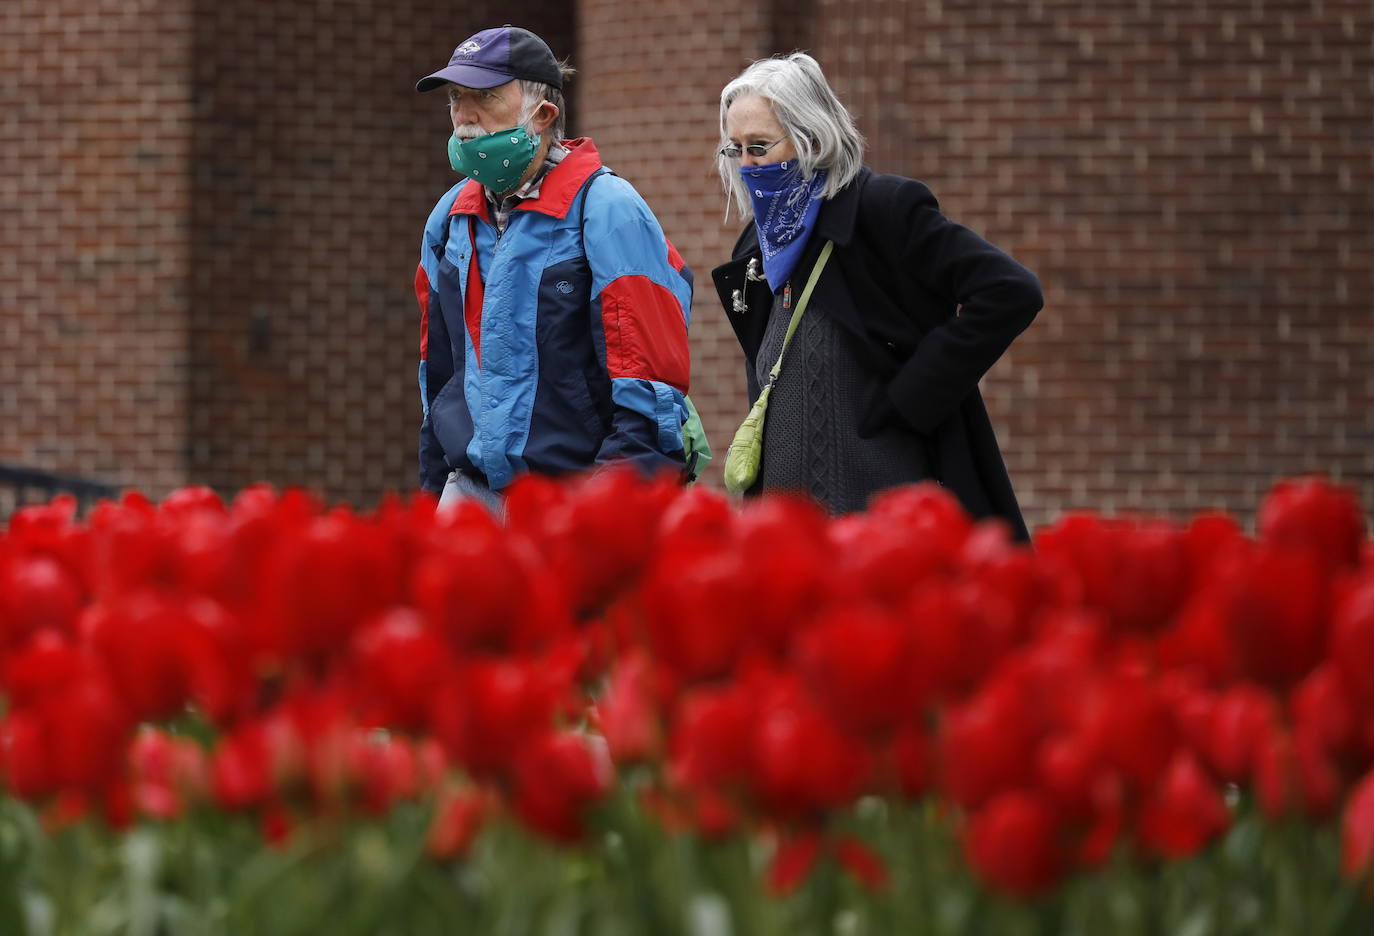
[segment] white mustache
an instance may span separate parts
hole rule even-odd
[[[485,135],[485,131],[479,125],[473,124],[466,124],[455,127],[454,135],[464,142]]]

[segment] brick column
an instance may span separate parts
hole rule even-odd
[[[0,348],[0,459],[136,487],[156,496],[185,481],[186,415],[186,289],[190,96],[188,63],[191,10],[190,0],[135,5],[113,0],[6,0],[0,16]]]

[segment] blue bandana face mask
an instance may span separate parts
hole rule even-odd
[[[763,256],[764,273],[772,290],[777,292],[790,277],[805,248],[815,224],[823,200],[820,195],[826,181],[826,170],[817,170],[810,179],[805,179],[796,163],[790,160],[766,165],[740,167],[741,178],[750,195]]]
[[[533,160],[540,140],[539,136],[530,137],[522,126],[492,133],[466,141],[461,141],[454,135],[449,135],[448,152],[452,168],[498,194],[508,191],[519,181]]]

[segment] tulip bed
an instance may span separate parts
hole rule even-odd
[[[883,494],[865,514],[831,519],[803,501],[769,496],[740,507],[713,491],[606,471],[564,483],[527,477],[511,491],[503,521],[474,504],[436,515],[432,498],[392,499],[366,515],[325,506],[306,492],[248,488],[227,507],[208,489],[184,488],[157,505],[134,493],[79,520],[66,500],[19,510],[0,537],[0,932],[7,934],[587,933],[718,934],[1005,933],[1338,934],[1374,932],[1374,552],[1355,496],[1318,478],[1281,482],[1261,504],[1254,536],[1220,513],[1186,523],[1074,513],[1038,533],[1034,551],[1009,542],[999,524],[973,524],[938,486],[916,486]]]

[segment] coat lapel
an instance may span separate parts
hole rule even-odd
[[[854,239],[862,191],[871,171],[864,167],[856,178],[838,194],[824,203],[800,268],[808,271],[814,266],[825,241],[833,241],[838,249],[833,260],[822,274],[816,286],[814,301],[846,332],[856,339],[855,349],[863,359],[869,360],[872,342],[864,323],[861,311],[848,284],[844,260]]]
[[[748,361],[753,362],[765,330],[771,305],[771,297],[765,281],[750,282],[745,275],[749,260],[758,260],[761,266],[762,254],[757,239],[755,224],[750,223],[738,239],[733,252],[731,261],[713,270],[712,275],[722,306],[735,332]]]

